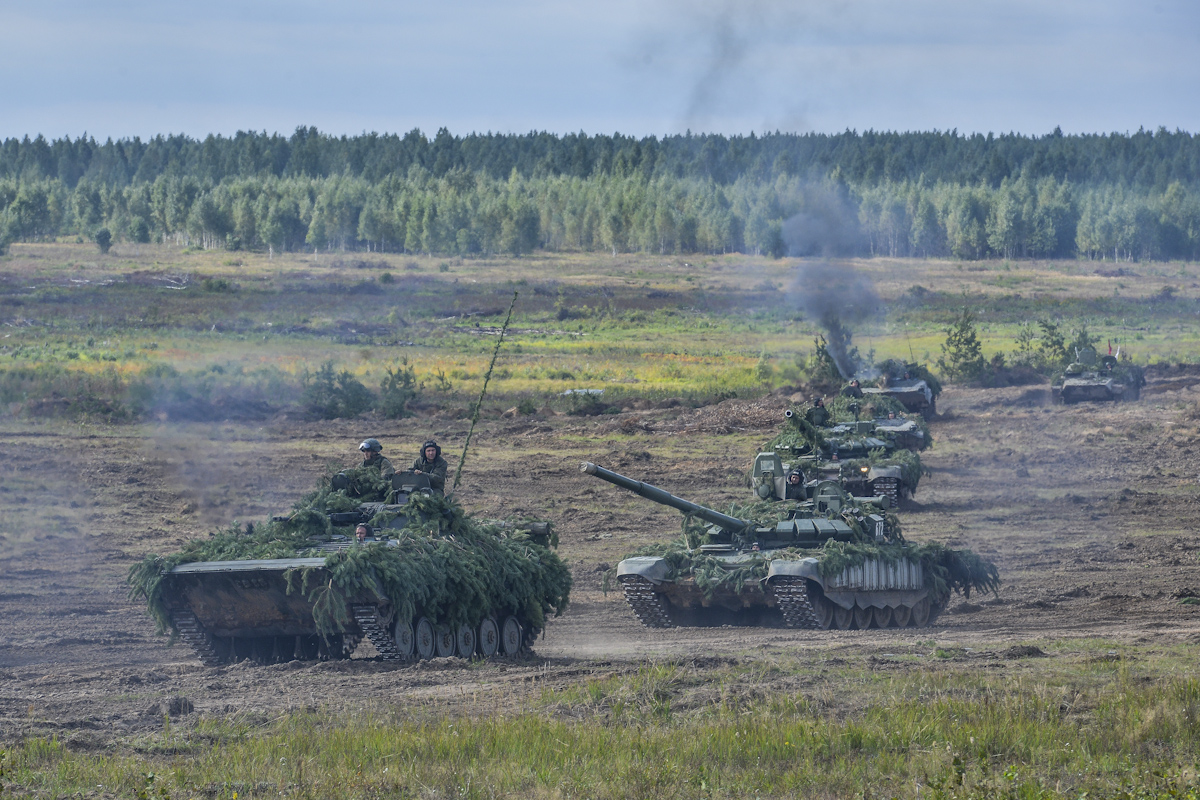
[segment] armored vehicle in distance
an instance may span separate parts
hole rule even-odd
[[[1052,394],[1057,401],[1066,404],[1088,401],[1134,401],[1139,399],[1141,389],[1145,384],[1143,369],[1129,362],[1120,360],[1120,351],[1115,355],[1098,356],[1093,348],[1087,347],[1077,350],[1075,361],[1066,367],[1061,378],[1052,383]]]
[[[615,574],[635,615],[647,627],[750,625],[821,629],[928,627],[944,608],[952,591],[994,590],[999,580],[995,567],[969,551],[944,548],[939,545],[912,545],[903,540],[896,519],[885,514],[874,499],[852,498],[833,482],[820,484],[809,499],[761,524],[711,509],[587,462],[582,471],[708,524],[691,527],[683,540],[644,548],[619,562]]]
[[[920,458],[916,451],[929,445],[930,438],[923,421],[904,419],[891,412],[891,418],[873,419],[850,419],[821,427],[813,426],[806,415],[790,409],[785,412],[785,430],[770,441],[756,458],[751,478],[757,496],[761,499],[785,499],[782,482],[789,471],[800,469],[808,480],[834,480],[846,491],[855,496],[887,496],[897,507],[915,494],[922,474]],[[830,404],[829,414],[835,419],[845,416],[839,405],[851,406],[856,418],[859,411],[857,402],[844,403],[845,398],[838,398]],[[879,404],[886,406],[895,402],[884,400]]]
[[[941,384],[927,368],[915,362],[907,363],[893,359],[889,359],[880,365],[881,375],[878,386],[861,388],[865,397],[869,399],[872,395],[890,397],[900,402],[908,411],[921,414],[925,419],[932,419],[936,414],[936,401],[941,391]]]

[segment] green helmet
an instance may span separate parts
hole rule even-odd
[[[376,438],[368,438],[361,443],[358,449],[363,452],[382,452],[382,445]]]

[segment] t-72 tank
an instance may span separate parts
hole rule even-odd
[[[995,567],[969,551],[906,543],[895,518],[882,513],[872,500],[847,496],[833,481],[820,485],[810,501],[797,504],[768,525],[719,512],[588,462],[582,471],[709,524],[706,530],[670,544],[651,546],[620,561],[615,573],[636,616],[647,627],[750,625],[824,629],[927,627],[945,607],[952,591],[994,590],[1000,581]]]
[[[1075,361],[1066,367],[1061,379],[1052,383],[1052,393],[1055,399],[1064,404],[1086,401],[1133,401],[1139,399],[1141,387],[1145,385],[1143,369],[1127,361],[1119,361],[1120,353],[1098,357],[1094,349],[1088,347],[1077,351]]]
[[[349,657],[363,638],[369,639],[384,660],[458,656],[514,655],[530,646],[550,613],[561,613],[568,601],[571,574],[550,547],[557,542],[547,522],[507,525],[473,520],[451,499],[415,491],[404,494],[404,503],[366,503],[347,511],[330,511],[353,503],[353,499],[327,485],[316,501],[293,514],[241,530],[234,528],[191,543],[170,557],[150,556],[129,570],[130,597],[145,597],[161,632],[169,631],[190,645],[203,663],[213,665],[248,659],[261,663]],[[354,526],[367,523],[371,534],[359,541],[354,535]],[[408,484],[400,472],[391,480],[397,489]]]
[[[787,425],[784,431],[767,443],[766,450],[756,457],[752,472],[752,484],[759,499],[786,499],[786,475],[793,470],[801,471],[808,482],[830,480],[838,482],[848,493],[858,496],[887,496],[897,508],[915,494],[922,475],[922,466],[916,450],[928,440],[922,424],[904,418],[851,420],[820,427],[813,426],[808,418],[789,409],[785,414]]]
[[[876,387],[863,387],[862,391],[867,398],[873,395],[890,397],[902,403],[907,410],[920,414],[926,419],[932,419],[936,414],[936,400],[941,391],[941,384],[928,369],[917,363],[906,363],[893,359],[889,359],[879,366],[881,371],[880,385]]]

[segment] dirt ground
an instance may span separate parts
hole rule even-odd
[[[185,649],[156,636],[143,604],[126,599],[123,577],[129,565],[150,549],[163,552],[232,520],[254,520],[284,509],[315,482],[328,462],[351,464],[365,428],[385,442],[398,462],[432,431],[455,456],[467,429],[463,420],[354,421],[119,427],[5,425],[0,434],[0,739],[47,731],[81,749],[160,727],[166,712],[268,715],[292,708],[351,709],[433,701],[518,706],[538,687],[570,684],[585,676],[635,670],[649,659],[673,658],[703,666],[706,659],[753,659],[796,650],[838,656],[951,645],[989,653],[1019,643],[1098,638],[1118,644],[1200,642],[1200,606],[1179,602],[1200,594],[1200,489],[1200,376],[1155,380],[1137,404],[1053,406],[1045,389],[948,390],[938,402],[942,415],[931,424],[937,445],[922,456],[930,471],[902,519],[907,537],[971,547],[998,563],[1004,582],[998,597],[957,598],[932,630],[819,632],[772,629],[643,629],[618,594],[601,592],[602,572],[636,545],[678,533],[680,516],[578,472],[579,461],[587,459],[715,506],[750,497],[743,480],[757,446],[770,437],[789,400],[731,401],[704,409],[660,409],[591,418],[556,416],[485,420],[465,474],[467,507],[484,516],[534,514],[555,520],[576,582],[569,611],[551,622],[529,659],[480,665],[448,659],[398,666],[371,660],[368,643],[347,662],[205,668]]]

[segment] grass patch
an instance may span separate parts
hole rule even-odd
[[[811,657],[705,665],[664,661],[536,693],[521,711],[496,707],[403,704],[340,716],[321,710],[283,714],[269,720],[213,716],[181,729],[167,721],[159,735],[118,743],[103,754],[71,751],[55,738],[31,738],[14,744],[7,755],[4,780],[11,789],[49,796],[94,791],[121,796],[148,796],[429,797],[751,797],[755,796],[1018,797],[1195,797],[1199,788],[1192,767],[1200,756],[1200,686],[1183,651],[1141,659],[1092,657],[1092,653],[1049,647],[1053,658],[1006,662],[971,654],[967,665],[943,660],[940,652],[962,648],[915,645],[901,671],[881,671],[873,658],[834,666]]]

